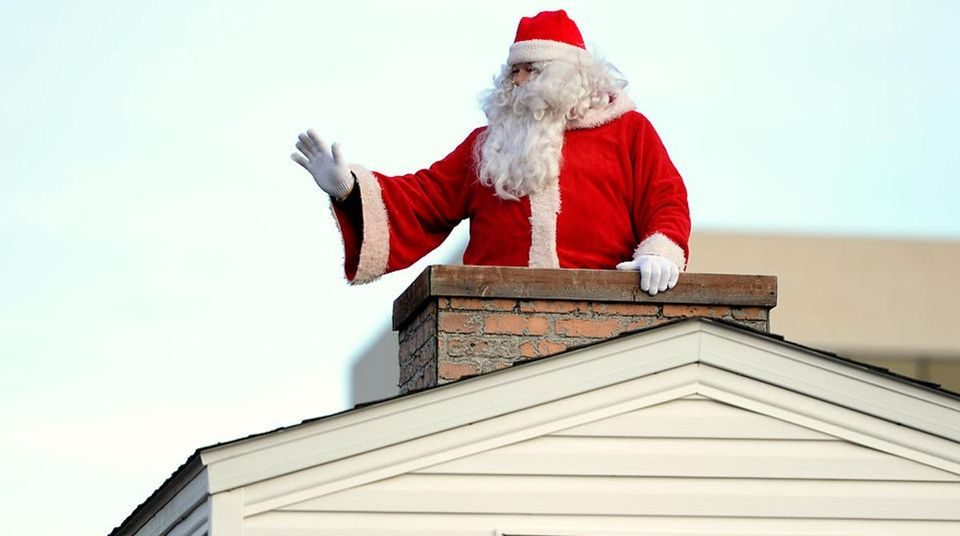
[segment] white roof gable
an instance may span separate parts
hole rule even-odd
[[[330,512],[356,513],[368,527],[372,517],[390,516],[399,525],[425,515],[497,515],[493,526],[517,528],[517,521],[502,516],[538,516],[537,526],[561,517],[564,524],[573,516],[624,516],[645,518],[633,524],[642,526],[653,516],[782,517],[841,517],[867,519],[889,519],[893,512],[914,520],[957,519],[956,501],[960,499],[960,475],[951,473],[704,397],[685,397],[472,454],[376,481],[275,508],[265,524],[276,528],[305,515],[324,528]]]
[[[753,332],[706,320],[688,320],[616,339],[565,354],[391,400],[287,429],[203,450],[200,457],[207,468],[211,494],[244,487],[242,507],[245,516],[272,511],[387,478],[467,459],[503,446],[518,444],[565,430],[576,430],[646,413],[638,411],[682,399],[706,399],[769,421],[770,429],[837,438],[922,464],[934,472],[960,476],[960,399],[952,395]],[[671,426],[667,417],[661,424]]]

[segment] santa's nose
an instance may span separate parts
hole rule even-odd
[[[526,82],[534,72],[530,64],[519,64],[513,67],[512,81],[515,86],[519,86]]]

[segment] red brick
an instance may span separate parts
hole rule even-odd
[[[641,316],[655,316],[659,313],[660,309],[659,305],[653,304],[617,303],[593,303],[593,311],[599,314],[610,315]]]
[[[444,361],[439,364],[439,378],[446,380],[456,380],[467,376],[479,374],[479,371],[475,365],[471,363],[455,363],[447,361]]]
[[[473,333],[479,330],[480,321],[477,313],[442,312],[439,318],[439,327],[440,331],[454,333]]]
[[[484,332],[488,334],[505,334],[520,335],[524,334],[537,335],[545,334],[549,329],[549,322],[545,317],[519,315],[491,314],[484,317]]]
[[[528,318],[527,334],[534,335],[545,335],[549,330],[549,321],[547,318],[540,316],[532,316]]]
[[[513,311],[516,305],[516,301],[509,299],[503,299],[459,298],[451,297],[449,300],[449,306],[451,309],[472,310],[497,311]]]
[[[767,320],[767,310],[760,307],[736,307],[732,309],[732,314],[735,319],[744,320]]]
[[[615,319],[599,320],[581,319],[558,319],[556,323],[556,330],[557,334],[575,337],[604,338],[612,337],[622,331],[622,326],[620,321]]]
[[[484,332],[490,334],[523,334],[527,325],[527,321],[526,317],[515,315],[489,315],[484,318]]]
[[[698,316],[714,318],[722,318],[731,315],[731,308],[727,306],[686,305],[668,304],[663,304],[663,316],[672,318],[685,317],[693,317]]]
[[[520,312],[527,312],[552,313],[571,313],[587,309],[588,305],[586,302],[577,302],[561,300],[529,300],[520,302]]]
[[[549,356],[561,352],[567,349],[567,345],[550,341],[545,339],[537,341],[528,341],[521,344],[519,348],[521,355],[526,358]]]

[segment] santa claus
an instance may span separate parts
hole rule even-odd
[[[345,274],[352,283],[368,282],[388,272],[405,268],[439,245],[460,221],[470,218],[470,239],[462,260],[466,264],[512,266],[639,270],[642,289],[652,295],[674,287],[688,257],[689,215],[685,186],[650,122],[634,108],[614,67],[588,53],[578,28],[563,10],[522,18],[505,66],[481,101],[489,124],[475,130],[450,154],[423,171],[401,176],[388,176],[357,165],[347,165],[336,143],[329,149],[312,130],[300,135],[292,159],[309,171],[321,189],[331,196],[345,251]]]

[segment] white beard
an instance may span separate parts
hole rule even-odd
[[[514,200],[542,190],[559,176],[562,160],[562,151],[565,127],[575,108],[588,94],[576,65],[557,61],[542,65],[540,73],[520,86],[514,86],[507,68],[498,78],[496,87],[485,95],[482,103],[489,122],[488,127],[482,135],[477,145],[478,178],[482,184],[493,187],[500,198]]]

